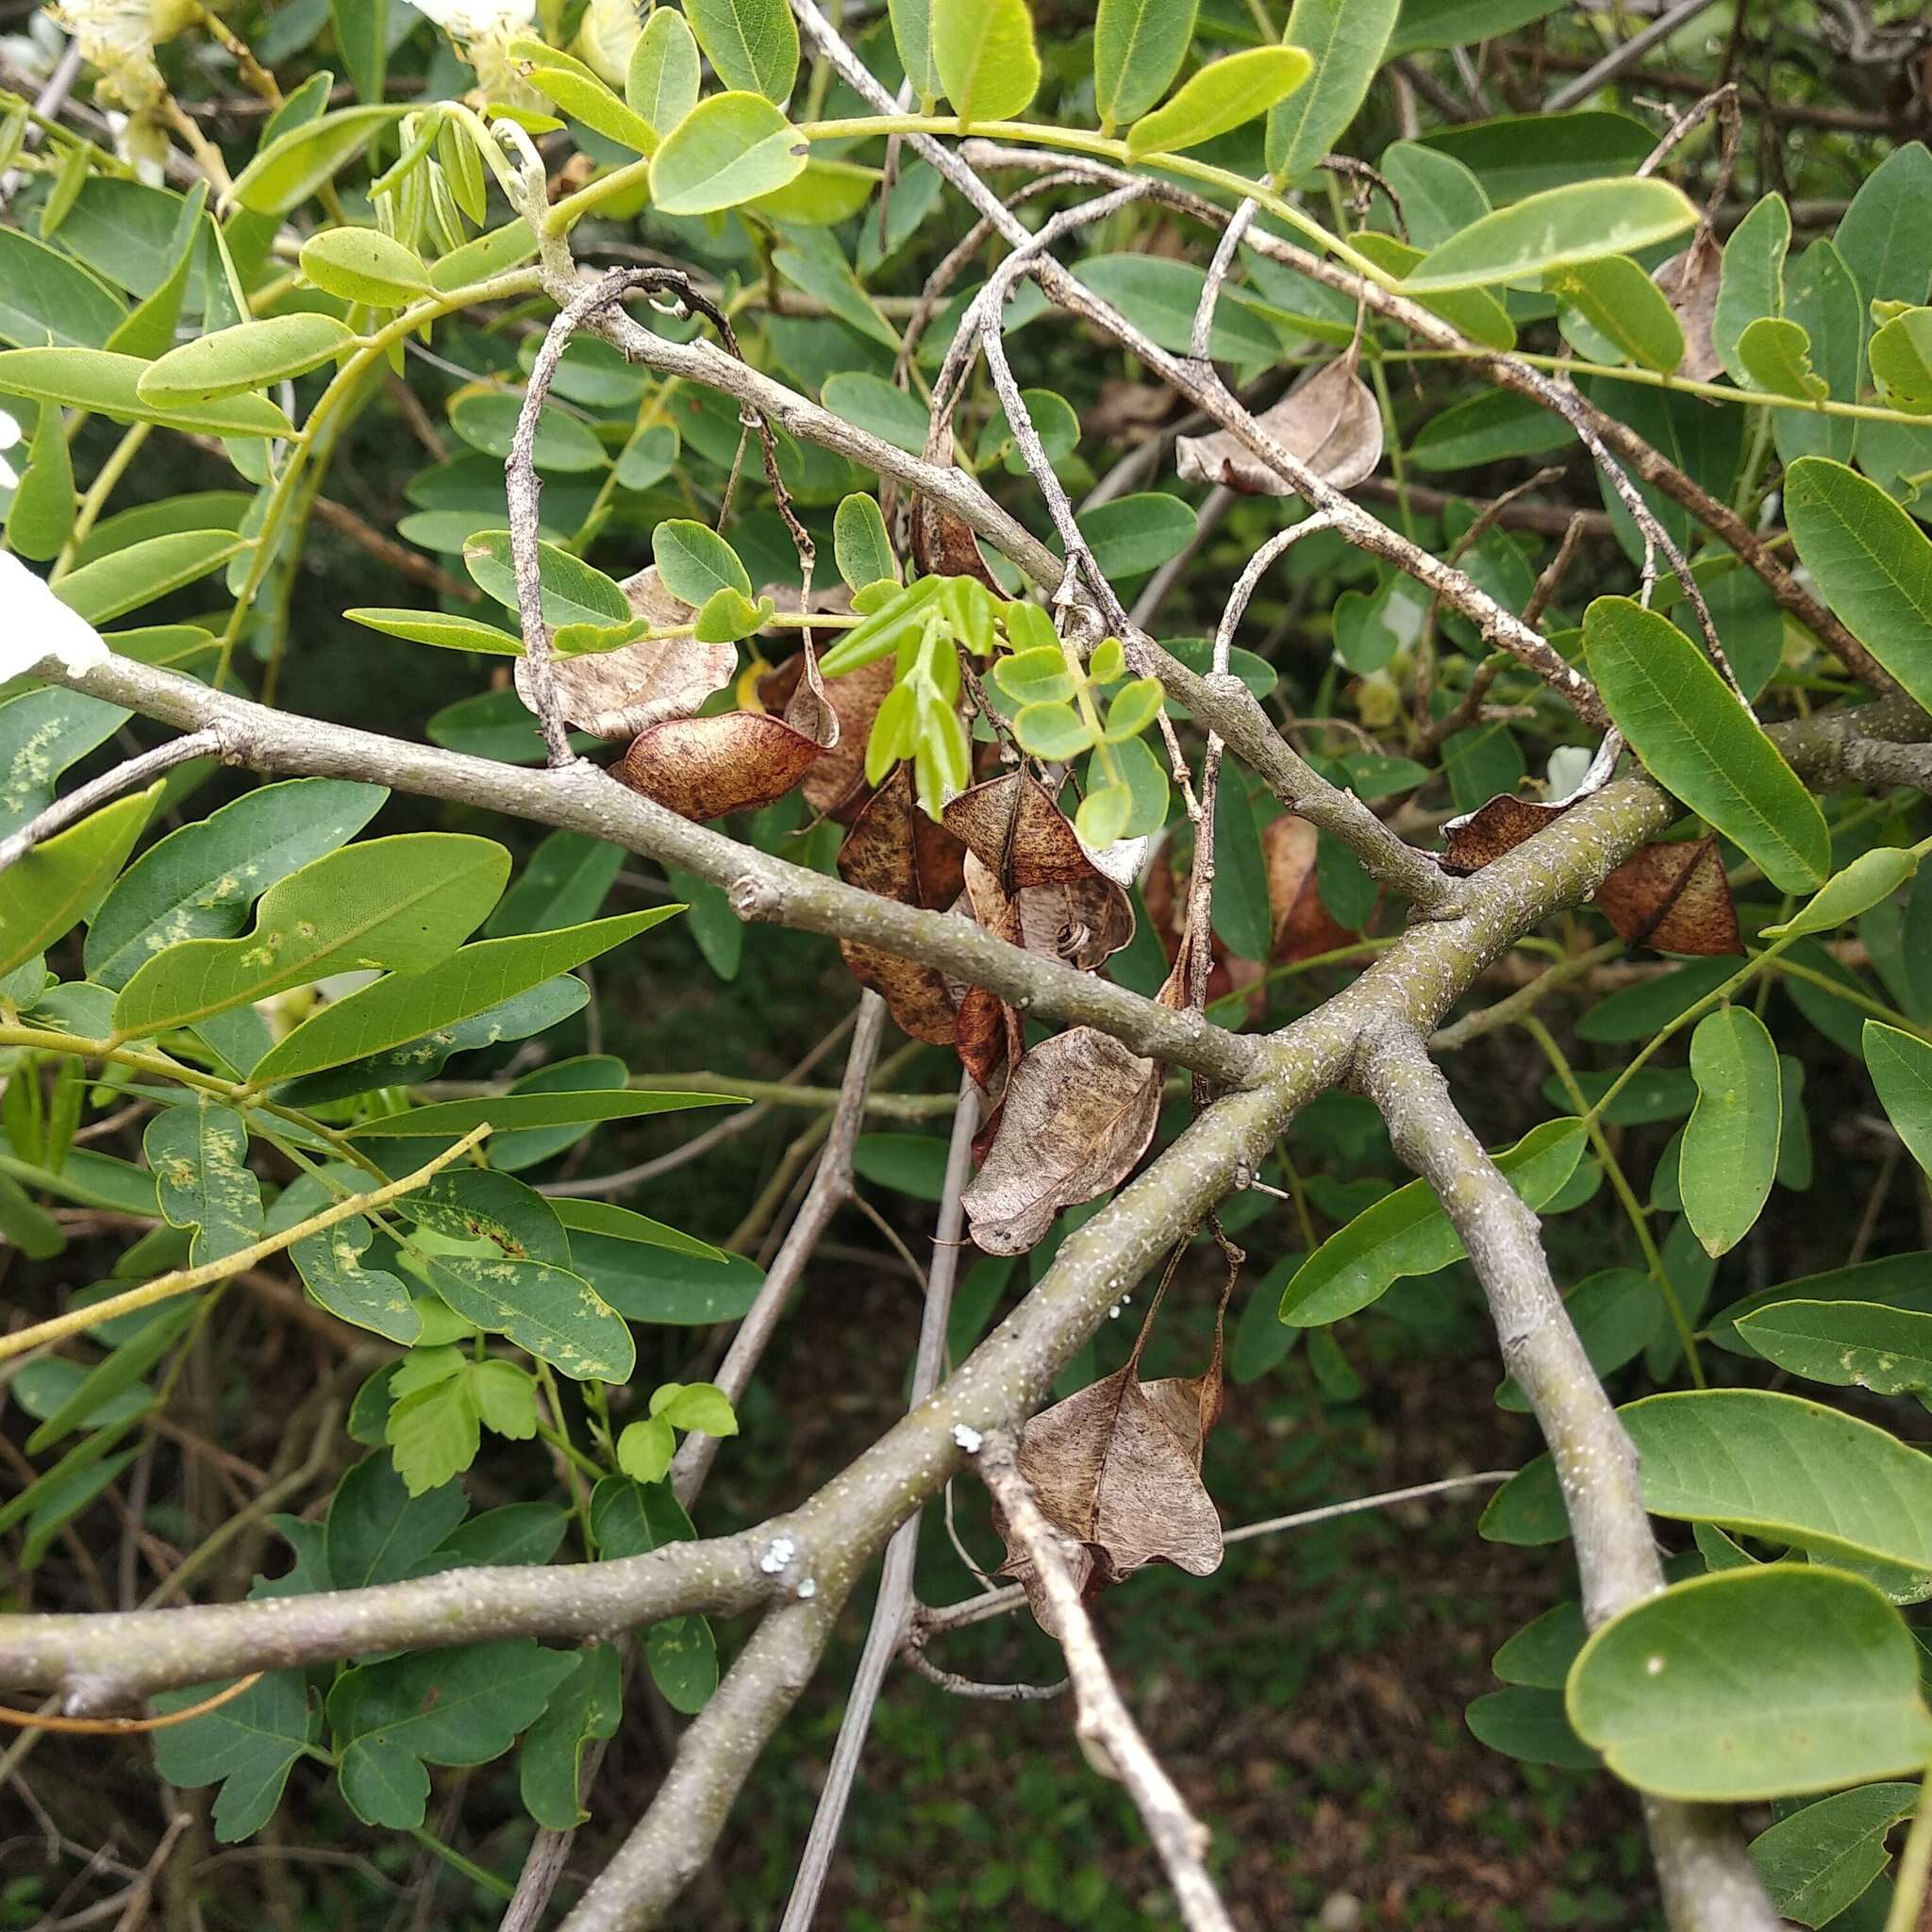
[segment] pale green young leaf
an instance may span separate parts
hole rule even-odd
[[[76,502],[72,464],[62,411],[51,403],[42,405],[24,467],[17,466],[18,481],[4,522],[7,544],[14,553],[41,561],[52,560],[62,551],[74,524]]]
[[[1910,850],[1881,845],[1865,852],[1829,878],[1807,905],[1788,921],[1762,928],[1763,938],[1792,938],[1833,930],[1885,900],[1912,877],[1918,863]]]
[[[1911,308],[1887,321],[1874,334],[1868,348],[1872,375],[1890,406],[1919,413],[1932,412],[1932,307]]]
[[[1283,42],[1307,54],[1313,64],[1313,79],[1270,112],[1266,139],[1266,166],[1277,181],[1288,181],[1309,172],[1340,141],[1362,105],[1397,23],[1402,0],[1293,0]]]
[[[778,108],[758,92],[732,92],[704,99],[665,140],[650,162],[651,197],[658,209],[666,215],[700,215],[733,208],[785,186],[802,173],[808,161],[803,143]]]
[[[965,122],[989,122],[1016,118],[1030,104],[1039,89],[1041,70],[1027,0],[944,0],[932,10],[929,24],[931,54],[944,93],[955,113]]]
[[[1919,705],[1932,707],[1932,540],[1880,487],[1838,462],[1810,458],[1795,463],[1785,476],[1785,508],[1799,556],[1833,610]]]
[[[147,367],[137,382],[137,393],[146,402],[163,408],[205,404],[307,373],[356,346],[361,340],[335,317],[319,312],[296,311],[286,315],[244,322],[179,345]]]
[[[1584,625],[1587,662],[1612,717],[1655,778],[1746,852],[1782,891],[1809,892],[1822,884],[1829,869],[1829,840],[1820,808],[1747,709],[1740,703],[1698,647],[1670,622],[1626,598],[1602,597],[1588,607]]]
[[[238,394],[201,404],[185,400],[151,401],[139,391],[140,379],[152,365],[134,356],[90,348],[25,347],[0,352],[0,391],[104,414],[121,422],[145,422],[188,431],[243,438],[284,438],[293,435],[293,425],[279,407],[262,395]]]
[[[1271,109],[1307,81],[1312,66],[1308,54],[1295,46],[1269,46],[1240,51],[1199,68],[1168,103],[1132,124],[1127,132],[1128,149],[1137,156],[1183,151],[1205,142]]]
[[[661,1385],[651,1395],[650,1413],[662,1418],[677,1428],[722,1438],[737,1435],[740,1426],[729,1397],[716,1384],[706,1382],[685,1384],[672,1383]]]
[[[1864,1024],[1862,1039],[1865,1060],[1881,1103],[1904,1144],[1928,1175],[1932,1175],[1932,1046],[1919,1036],[1869,1018]]]
[[[682,14],[674,8],[660,7],[650,12],[628,58],[625,88],[627,105],[660,139],[674,130],[698,103],[701,69],[698,46]]]
[[[361,608],[343,610],[342,617],[383,634],[444,649],[471,651],[491,656],[515,657],[523,655],[522,641],[502,626],[468,617],[403,608]]]
[[[348,166],[379,132],[401,120],[411,109],[406,105],[363,104],[334,110],[275,136],[234,179],[233,194],[242,207],[257,214],[287,215]]]
[[[415,252],[383,231],[371,227],[338,226],[319,230],[303,242],[298,259],[303,275],[315,286],[346,301],[400,308],[428,290],[428,270]]]
[[[1770,393],[1801,401],[1815,401],[1827,395],[1828,384],[1812,367],[1810,333],[1795,320],[1780,317],[1761,317],[1748,324],[1738,340],[1736,354],[1744,376],[1754,386]]]
[[[1781,1079],[1776,1047],[1764,1024],[1749,1008],[1725,1006],[1700,1020],[1691,1037],[1690,1062],[1699,1094],[1683,1137],[1679,1176],[1684,1210],[1706,1251],[1715,1257],[1730,1251],[1755,1224],[1767,1200],[1776,1171],[1782,1118]]]
[[[1655,178],[1640,180],[1592,180],[1543,191],[1483,217],[1429,252],[1405,282],[1405,291],[1417,294],[1491,286],[1545,275],[1554,269],[1649,247],[1695,226],[1696,209],[1678,188]]]
[[[838,569],[848,588],[856,591],[872,583],[888,580],[897,583],[901,576],[900,565],[892,551],[882,513],[874,497],[865,493],[852,493],[841,499],[834,517],[834,550]]]
[[[660,137],[653,125],[627,105],[625,99],[594,75],[556,64],[537,64],[528,69],[528,82],[567,114],[603,137],[645,157],[657,152]]]
[[[0,974],[8,973],[42,953],[83,918],[125,861],[161,793],[163,780],[114,802],[35,846],[0,874]]]
[[[1932,1717],[1920,1695],[1916,1647],[1901,1616],[1872,1584],[1839,1571],[1768,1564],[1689,1580],[1625,1611],[1592,1635],[1572,1670],[1565,1698],[1573,1724],[1620,1777],[1650,1793],[1690,1802],[1747,1802],[1918,1772],[1932,1756]]]
[[[415,973],[453,952],[487,914],[501,892],[508,869],[508,855],[493,841],[467,835],[421,833],[365,841],[327,855],[280,880],[262,896],[253,934],[231,939],[191,939],[158,952],[133,974],[115,1003],[115,1024],[124,1036],[150,1035],[185,1025],[341,970],[376,966]]]
[[[792,91],[799,62],[799,34],[786,0],[686,0],[686,13],[697,41],[725,89],[758,93],[775,103],[783,103]]]
[[[1182,66],[1193,35],[1199,0],[1100,0],[1094,19],[1094,103],[1104,132],[1140,118],[1159,102]]]

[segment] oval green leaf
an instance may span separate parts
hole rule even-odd
[[[1244,50],[1209,63],[1194,73],[1170,102],[1137,122],[1128,129],[1127,145],[1135,156],[1181,151],[1202,143],[1271,109],[1306,82],[1313,67],[1309,56],[1299,47],[1274,46]]]
[[[322,230],[304,241],[298,258],[303,275],[316,287],[341,299],[375,307],[401,308],[429,289],[428,271],[418,256],[400,242],[375,228],[341,226]]]
[[[691,28],[724,88],[757,93],[776,104],[785,101],[794,85],[799,62],[799,37],[787,0],[686,0],[685,9]]]
[[[1141,118],[1160,100],[1181,67],[1193,36],[1199,0],[1099,0],[1095,20],[1094,50],[1095,108],[1105,131]]]
[[[1714,1257],[1728,1252],[1754,1225],[1767,1200],[1776,1170],[1782,1116],[1781,1081],[1777,1052],[1769,1031],[1749,1008],[1726,1006],[1699,1021],[1691,1039],[1690,1063],[1699,1094],[1684,1134],[1679,1173],[1684,1210],[1706,1251]]]
[[[702,101],[667,138],[650,164],[651,195],[659,211],[668,215],[698,215],[729,208],[786,186],[805,169],[804,144],[782,113],[759,93],[734,91]]]
[[[8,973],[42,953],[78,921],[122,864],[144,826],[164,782],[158,781],[143,791],[120,799],[32,848],[0,874],[0,974]]]
[[[931,56],[946,98],[961,121],[985,122],[1016,118],[1031,102],[1040,86],[1041,67],[1027,0],[945,0],[932,10],[930,21]]]
[[[1928,1174],[1932,1174],[1932,1047],[1922,1038],[1874,1020],[1866,1020],[1861,1041],[1866,1063],[1883,1107],[1907,1150]]]
[[[249,321],[202,336],[173,350],[147,368],[136,386],[142,400],[163,407],[206,403],[304,374],[357,344],[361,340],[332,315],[301,311],[283,316]]]
[[[1603,180],[1576,183],[1538,192],[1481,218],[1428,253],[1404,283],[1405,292],[1417,293],[1490,286],[1545,275],[1552,270],[1610,255],[1626,254],[1664,242],[1696,225],[1696,209],[1680,190],[1661,180]]]
[[[180,399],[154,402],[140,393],[138,384],[151,365],[136,357],[96,349],[23,348],[0,353],[0,390],[97,412],[124,422],[146,422],[168,427],[225,436],[283,438],[293,435],[293,426],[287,415],[265,396],[240,394],[202,405]]]

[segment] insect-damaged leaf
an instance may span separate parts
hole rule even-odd
[[[1549,825],[1563,808],[1505,793],[1492,797],[1475,811],[1452,820],[1443,826],[1448,842],[1438,859],[1443,870],[1458,876],[1469,874],[1493,862]]]
[[[691,717],[713,692],[728,684],[737,667],[736,646],[684,638],[622,643],[616,649],[553,658],[552,679],[565,721],[599,737],[615,738],[639,734],[660,721]],[[658,628],[691,625],[695,610],[665,589],[652,564],[620,585],[633,616]],[[535,709],[528,660],[520,658],[514,667],[515,687],[528,708]]]
[[[995,1137],[977,1175],[962,1197],[974,1241],[987,1253],[1011,1255],[1029,1251],[1043,1236],[1062,1208],[1090,1200],[1114,1187],[1141,1158],[1152,1137],[1159,1107],[1159,1064],[1135,1055],[1108,1036],[1084,1025],[1056,1036],[1024,1055],[1008,1077]]]
[[[1202,1576],[1218,1570],[1224,1551],[1219,1514],[1199,1475],[1204,1444],[1222,1409],[1223,1300],[1209,1364],[1202,1375],[1141,1382],[1137,1369],[1154,1309],[1124,1368],[1027,1421],[1021,1433],[1017,1460],[1048,1521],[1084,1547],[1073,1563],[1074,1579],[1086,1598],[1157,1560]],[[1032,1563],[1008,1539],[1008,1558],[1002,1571],[1021,1583],[1043,1629],[1058,1634]]]
[[[840,717],[827,697],[809,646],[802,654],[802,675],[782,717],[741,710],[709,717],[668,718],[642,730],[611,773],[622,782],[685,817],[701,823],[736,811],[764,807],[794,789],[820,756],[841,743]]]
[[[1357,375],[1356,355],[1352,352],[1330,362],[1301,382],[1257,419],[1259,425],[1335,489],[1349,489],[1373,474],[1384,454],[1384,425],[1374,395]],[[1295,490],[1276,471],[1224,429],[1204,438],[1179,437],[1175,447],[1180,479],[1222,485],[1248,494],[1291,495]]]
[[[910,763],[900,761],[860,811],[839,852],[838,870],[848,884],[904,904],[928,908],[950,907],[961,889],[963,850],[957,839],[918,808]],[[893,1019],[910,1037],[941,1045],[954,1042],[957,1022],[955,997],[944,975],[930,966],[859,941],[841,940],[841,951],[855,976],[886,998]]]

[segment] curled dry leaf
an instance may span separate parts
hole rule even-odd
[[[1697,841],[1647,844],[1606,877],[1594,900],[1623,940],[1661,952],[1699,956],[1731,955],[1743,952],[1734,904],[1714,834]]]
[[[839,719],[839,741],[812,763],[803,780],[802,792],[811,809],[850,824],[865,803],[865,751],[878,709],[892,687],[895,672],[894,660],[889,656],[825,682],[824,689]],[[802,673],[802,658],[796,655],[758,680],[758,696],[769,710],[781,711],[798,688]]]
[[[1074,1579],[1087,1598],[1152,1562],[1166,1562],[1195,1575],[1211,1574],[1223,1562],[1224,1545],[1219,1515],[1199,1475],[1206,1440],[1221,1412],[1223,1384],[1221,1318],[1218,1314],[1213,1353],[1208,1370],[1199,1377],[1139,1381],[1138,1365],[1147,1327],[1124,1367],[1029,1420],[1021,1432],[1017,1460],[1048,1521],[1081,1546],[1072,1562]],[[1002,1572],[1022,1584],[1041,1627],[1058,1634],[1032,1563],[1008,1538],[1008,1557]]]
[[[1684,357],[1675,373],[1691,381],[1709,381],[1722,373],[1723,366],[1714,345],[1713,325],[1721,275],[1722,251],[1708,225],[1701,223],[1690,245],[1664,262],[1654,272],[1653,280],[1664,294],[1682,329],[1686,346]]]
[[[705,718],[677,718],[653,724],[638,736],[611,774],[623,783],[685,817],[701,822],[770,804],[796,787],[818,758],[840,743],[840,720],[825,694],[813,652],[802,650],[801,678],[781,717],[741,710]]]
[[[691,716],[713,693],[729,683],[738,664],[735,645],[702,643],[690,637],[633,642],[607,652],[552,658],[553,679],[563,716],[570,724],[604,739],[633,736],[662,721]],[[653,564],[621,584],[634,615],[660,629],[691,625],[695,610],[665,590]],[[516,691],[527,708],[535,710],[527,660],[519,657],[512,669]]]
[[[1323,366],[1298,384],[1257,419],[1259,425],[1335,489],[1347,490],[1373,475],[1384,450],[1384,425],[1375,397],[1358,375],[1353,352]],[[1283,496],[1297,493],[1286,480],[1224,429],[1202,438],[1180,437],[1175,446],[1180,479],[1222,485],[1244,493]]]
[[[1270,957],[1272,964],[1291,963],[1341,949],[1360,936],[1337,921],[1321,897],[1319,883],[1319,834],[1312,823],[1286,812],[1263,826],[1261,840],[1274,927]]]
[[[1083,1025],[1056,1036],[1025,1054],[1008,1074],[997,1133],[978,1174],[962,1197],[974,1242],[989,1254],[1023,1254],[1038,1243],[1062,1208],[1088,1201],[1116,1186],[1143,1154],[1153,1135],[1159,1106],[1160,1075],[1158,1062],[1138,1057],[1106,1034]]]
[[[1444,871],[1460,877],[1480,870],[1539,833],[1568,808],[1568,803],[1550,805],[1509,794],[1497,794],[1474,812],[1449,821],[1442,826],[1448,841],[1438,861]]]
[[[1173,413],[1176,399],[1175,392],[1164,385],[1155,385],[1110,377],[1102,381],[1097,400],[1081,414],[1082,437],[1108,441],[1128,438],[1141,441]]]
[[[876,790],[856,818],[841,850],[837,869],[848,884],[902,903],[932,908],[949,907],[960,892],[963,847],[918,808],[910,765],[902,761]],[[958,1001],[945,976],[932,967],[858,941],[841,940],[841,951],[855,977],[885,997],[895,1023],[911,1037],[936,1044],[951,1044],[955,1041]]]

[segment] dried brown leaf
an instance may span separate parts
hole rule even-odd
[[[1683,330],[1686,353],[1674,373],[1690,381],[1709,381],[1721,374],[1723,365],[1714,345],[1713,325],[1721,275],[1722,251],[1710,228],[1701,223],[1690,245],[1660,265],[1654,273],[1653,281],[1665,295]]]
[[[1221,1566],[1224,1545],[1218,1513],[1199,1476],[1205,1442],[1220,1413],[1222,1398],[1222,1325],[1218,1316],[1212,1359],[1202,1376],[1139,1381],[1140,1345],[1124,1368],[1029,1420],[1021,1433],[1017,1460],[1048,1521],[1082,1547],[1073,1563],[1074,1580],[1088,1597],[1153,1562],[1166,1562],[1195,1575],[1210,1574]],[[1002,1570],[1025,1588],[1037,1620],[1049,1631],[1056,1629],[1029,1557],[1008,1538],[1008,1558]]]
[[[1163,385],[1146,384],[1112,377],[1103,380],[1096,402],[1081,415],[1082,436],[1109,441],[1152,428],[1168,419],[1175,404],[1175,392]]]
[[[1319,886],[1319,834],[1312,823],[1287,812],[1269,822],[1260,834],[1274,929],[1270,956],[1272,963],[1289,963],[1334,951],[1358,937],[1337,921],[1322,900]]]
[[[864,759],[874,721],[894,680],[894,662],[889,657],[825,681],[824,690],[839,718],[839,741],[817,759],[804,778],[802,790],[808,806],[849,824],[865,800]],[[758,680],[758,696],[769,710],[782,712],[797,691],[803,668],[802,655],[796,655]]]
[[[1437,860],[1444,871],[1458,876],[1467,875],[1493,862],[1549,825],[1568,806],[1543,804],[1507,793],[1495,795],[1474,812],[1449,821],[1443,827],[1448,842]]]
[[[664,720],[691,716],[713,693],[729,683],[737,665],[737,647],[686,638],[639,641],[607,652],[552,658],[553,679],[563,718],[573,725],[605,739],[633,736]],[[695,611],[664,589],[653,565],[622,583],[633,614],[662,629],[691,624]],[[519,657],[513,667],[514,686],[526,707],[535,710],[528,661]]]
[[[854,822],[839,854],[838,870],[847,883],[900,903],[931,908],[949,905],[959,890],[960,847],[919,809],[910,767],[902,761],[877,789]],[[941,1045],[955,1041],[957,1000],[945,976],[930,966],[859,941],[841,940],[841,951],[855,977],[885,997],[895,1022],[911,1037]]]
[[[1659,952],[1696,956],[1718,956],[1742,953],[1735,907],[1713,834],[1699,841],[1646,844],[1606,878],[1593,900],[1624,940]]]
[[[741,711],[708,717],[675,719],[657,724],[641,733],[610,772],[619,781],[685,817],[702,823],[735,811],[758,808],[778,799],[798,785],[824,747],[779,717]]]
[[[988,1254],[1021,1254],[1035,1246],[1062,1208],[1090,1200],[1114,1187],[1138,1161],[1152,1138],[1159,1105],[1160,1069],[1094,1028],[1081,1026],[1056,1036],[1025,1054],[1008,1074],[999,1131],[980,1171],[962,1197],[974,1240]]]
[[[1259,425],[1335,489],[1345,490],[1368,478],[1379,464],[1384,450],[1384,426],[1377,400],[1357,372],[1356,358],[1349,354],[1325,364],[1297,385],[1257,419]],[[1224,485],[1243,493],[1283,496],[1296,493],[1291,484],[1226,430],[1202,438],[1179,437],[1175,447],[1180,479]]]
[[[1000,597],[1006,594],[985,561],[973,530],[963,519],[929,496],[922,493],[915,495],[911,515],[910,542],[913,559],[921,575],[960,575],[973,576]]]

